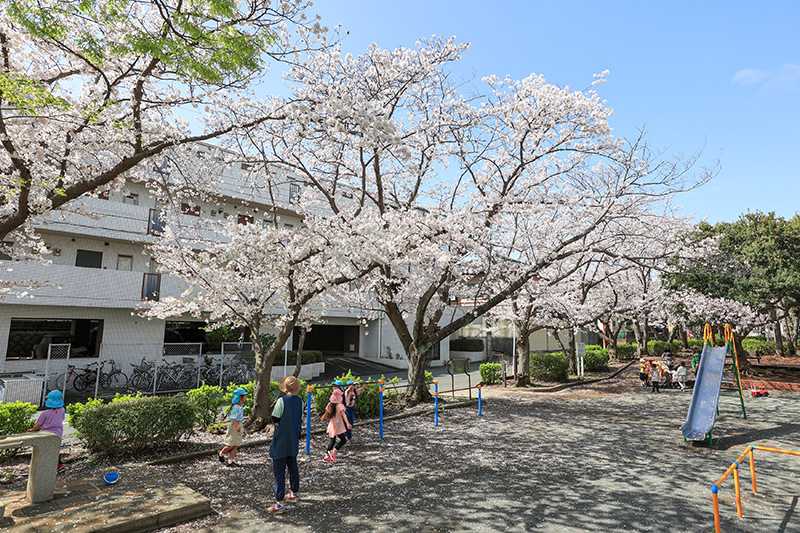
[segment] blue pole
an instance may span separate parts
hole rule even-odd
[[[477,390],[477,403],[478,409],[477,416],[482,418],[483,414],[482,391],[482,386],[478,385]]]
[[[434,387],[434,425],[437,429],[439,425],[439,414],[438,410],[439,400],[438,385],[438,381],[434,379],[433,383]]]
[[[311,416],[312,396],[313,386],[309,385],[308,384],[307,389],[306,421],[305,450],[307,455],[311,455]]]
[[[384,438],[384,387],[382,378],[379,382],[379,437],[382,442]]]

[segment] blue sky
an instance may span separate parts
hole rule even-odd
[[[610,69],[609,82],[599,90],[616,112],[611,123],[619,135],[633,135],[644,126],[653,145],[671,155],[688,156],[702,149],[702,162],[720,167],[712,183],[679,199],[682,213],[712,221],[733,219],[749,210],[772,210],[787,217],[796,213],[800,186],[800,2],[731,2],[559,1],[372,1],[318,0],[315,9],[328,27],[343,26],[343,48],[356,54],[375,41],[383,47],[412,46],[418,38],[453,35],[472,45],[455,73],[466,81],[491,73],[521,77],[536,71],[555,83],[580,88],[588,86],[594,72]]]

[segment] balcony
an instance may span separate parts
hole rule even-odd
[[[3,300],[3,304],[40,305],[115,308],[137,308],[167,296],[178,296],[185,288],[185,284],[179,280],[168,277],[162,278],[161,274],[76,267],[61,265],[4,261],[0,263],[0,279],[11,281],[32,282],[33,286],[22,299],[8,294]]]

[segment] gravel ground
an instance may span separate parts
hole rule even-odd
[[[265,510],[271,502],[272,476],[266,448],[246,450],[241,454],[242,468],[224,468],[213,458],[157,467],[134,463],[121,466],[125,484],[181,482],[211,498],[216,515],[168,530],[176,532],[203,531],[261,531],[268,527],[284,531],[530,531],[706,531],[710,529],[710,482],[719,476],[746,444],[754,441],[800,449],[800,403],[797,395],[784,394],[748,401],[748,421],[738,417],[738,396],[724,391],[716,431],[719,441],[710,449],[684,444],[679,430],[691,395],[670,390],[657,395],[640,391],[633,371],[613,381],[552,394],[487,387],[486,417],[478,419],[473,408],[445,411],[441,430],[435,430],[428,416],[387,422],[385,444],[378,444],[376,428],[358,428],[355,441],[332,467],[321,462],[324,438],[314,438],[312,458],[301,457],[301,501],[284,514],[271,517]],[[720,495],[724,531],[800,531],[797,480],[800,476],[800,459],[758,455],[760,496],[744,493],[745,520],[736,520],[729,480]],[[79,463],[69,469],[68,479],[95,475],[103,465]],[[743,472],[743,482],[749,483],[749,473]]]

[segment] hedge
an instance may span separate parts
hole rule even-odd
[[[626,360],[633,359],[635,356],[638,348],[638,344],[634,342],[633,343],[619,342],[616,348],[616,355],[617,359],[622,360]]]
[[[502,367],[500,363],[485,362],[480,364],[480,374],[482,383],[487,385],[499,383],[502,375]]]
[[[759,357],[768,355],[772,355],[776,353],[775,342],[766,340],[762,337],[747,337],[742,340],[742,348],[751,356]]]
[[[550,382],[566,382],[568,379],[568,363],[566,358],[562,352],[551,352],[549,353],[532,354],[530,361],[530,372],[534,380]]]
[[[450,350],[454,351],[475,352],[484,352],[484,341],[482,338],[472,337],[463,337],[461,338],[451,339],[449,344]]]
[[[356,413],[359,418],[373,418],[379,415],[379,388],[378,384],[362,384],[363,380],[358,376],[353,375],[350,370],[348,373],[343,375],[338,376],[334,379],[346,382],[351,380],[356,384],[360,385],[358,389],[358,395],[356,405]],[[321,415],[325,408],[331,395],[332,387],[315,387],[313,393],[313,406],[318,416]],[[397,401],[399,397],[399,389],[393,388],[384,391],[384,403],[393,403]],[[394,385],[400,382],[396,376],[389,380],[385,380],[385,385]],[[426,372],[425,379],[433,381],[432,375]]]
[[[609,357],[608,350],[598,347],[592,346],[591,348],[587,345],[584,357],[584,370],[591,372],[600,372],[609,370]]]
[[[207,428],[217,421],[220,411],[225,402],[225,392],[221,387],[214,385],[203,385],[203,386],[187,391],[187,398],[194,411],[197,424],[204,428]]]
[[[172,442],[192,433],[195,420],[195,412],[185,396],[157,396],[127,399],[103,405],[85,408],[77,419],[74,427],[81,441],[93,452],[116,453],[124,451],[138,451],[156,445],[161,445]]]
[[[0,436],[16,434],[25,432],[32,427],[33,423],[32,417],[37,411],[37,407],[31,403],[23,402],[11,402],[7,403],[0,403]],[[17,453],[18,449],[4,449],[0,450],[0,460],[11,457]]]

